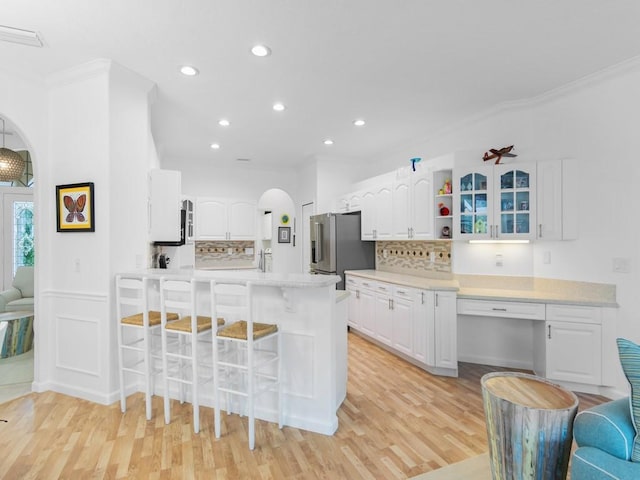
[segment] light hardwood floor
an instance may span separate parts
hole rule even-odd
[[[127,414],[121,414],[118,403],[105,406],[55,393],[31,394],[0,405],[0,427],[0,478],[4,479],[175,478],[258,479],[400,479],[414,476],[487,452],[487,444],[480,384],[481,375],[501,368],[461,363],[458,379],[432,376],[354,335],[349,333],[349,378],[347,398],[338,412],[340,426],[334,437],[315,434],[288,427],[280,431],[275,424],[256,420],[256,450],[247,449],[246,418],[223,415],[223,437],[217,441],[212,434],[213,410],[201,408],[201,433],[193,435],[190,404],[172,403],[172,423],[166,427],[163,418],[161,397],[153,397],[154,419],[146,422],[143,394],[129,396]],[[603,402],[603,397],[579,394],[581,409]]]

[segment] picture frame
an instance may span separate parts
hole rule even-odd
[[[95,232],[94,195],[94,183],[90,182],[84,183],[80,183],[60,185],[56,185],[56,202],[57,232]]]
[[[278,226],[278,243],[290,243],[291,241],[291,227],[284,227],[280,226],[279,228]]]

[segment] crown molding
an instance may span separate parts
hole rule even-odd
[[[112,67],[112,60],[108,59],[98,59],[48,75],[45,80],[48,87],[51,88],[71,84],[93,78],[103,75],[108,74]]]

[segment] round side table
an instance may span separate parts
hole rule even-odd
[[[492,475],[494,480],[564,480],[567,474],[569,458],[571,450],[573,422],[578,408],[578,400],[575,394],[542,378],[532,375],[514,372],[495,372],[484,375],[481,380],[485,415],[489,445]]]

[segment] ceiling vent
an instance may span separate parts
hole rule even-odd
[[[251,162],[251,159],[247,158],[237,158],[236,161],[239,162],[245,162],[243,163]]]
[[[37,32],[0,25],[0,40],[25,45],[38,47],[42,47],[43,43]]]

